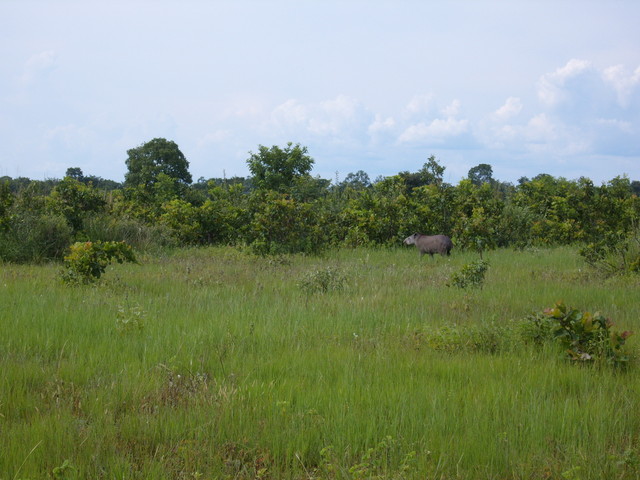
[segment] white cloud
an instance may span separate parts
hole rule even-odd
[[[33,55],[26,61],[21,78],[21,83],[25,86],[33,82],[40,76],[50,71],[56,66],[57,56],[54,51],[48,50]]]
[[[417,115],[413,116],[404,116],[405,124],[400,127],[401,134],[397,137],[398,143],[413,143],[426,142],[443,143],[448,139],[456,137],[469,131],[469,121],[466,119],[460,119],[456,118],[461,109],[461,101],[457,99],[452,100],[449,104],[438,110],[443,117],[419,121],[415,117],[412,123],[411,118],[416,116],[424,118],[429,112],[434,110],[436,101],[432,95],[416,95],[405,109],[405,113],[413,113]]]
[[[521,111],[523,107],[522,103],[520,98],[514,97],[510,97],[506,100],[505,104],[498,109],[493,113],[493,118],[498,121],[504,121],[512,118],[518,115]]]
[[[556,140],[558,132],[557,125],[554,125],[547,115],[543,113],[544,114],[539,114],[530,119],[524,131],[525,137],[528,141],[546,143]]]
[[[368,126],[368,132],[372,135],[382,132],[386,132],[390,131],[394,129],[396,125],[396,121],[393,117],[389,117],[383,118],[381,114],[376,114],[373,122]]]
[[[565,93],[564,89],[566,84],[569,79],[579,76],[589,69],[591,66],[590,62],[584,60],[572,59],[565,66],[558,68],[555,72],[546,74],[542,76],[538,83],[538,98],[545,104],[549,106],[554,106],[561,102],[565,97]]]
[[[83,126],[79,126],[72,124],[67,125],[57,126],[45,131],[44,136],[45,143],[56,144],[75,150],[89,147],[96,142],[96,134],[90,128]]]
[[[545,113],[541,113],[533,116],[525,123],[518,124],[498,123],[489,124],[477,134],[484,144],[491,149],[513,152],[557,153],[582,152],[588,148],[589,142],[585,141],[586,137],[583,132],[576,128],[569,128],[560,120],[552,117]],[[494,112],[492,118],[497,117]]]
[[[201,147],[212,144],[218,144],[227,141],[231,138],[232,134],[231,130],[227,129],[221,129],[205,134],[198,142],[198,146]]]
[[[606,68],[604,71],[603,76],[604,80],[613,87],[617,95],[619,105],[624,108],[628,107],[630,98],[634,91],[640,84],[640,67],[636,68],[632,74],[628,74],[624,66],[622,65],[617,65]]]
[[[419,95],[415,95],[408,103],[405,108],[405,112],[410,116],[415,115],[426,114],[430,112],[433,108],[434,98],[433,94],[423,94]]]
[[[274,109],[271,114],[271,121],[277,128],[295,128],[296,126],[305,125],[307,121],[308,112],[306,107],[294,99],[290,99],[285,102]]]
[[[341,95],[334,99],[321,102],[316,110],[315,115],[309,119],[308,130],[313,133],[322,136],[329,135],[340,135],[346,131],[352,131],[361,124],[363,109],[362,105],[356,100],[345,95]]]
[[[289,100],[274,108],[264,129],[266,133],[280,133],[302,137],[301,140],[318,137],[340,142],[361,141],[367,134],[367,130],[371,123],[372,116],[359,100],[345,95],[339,95],[335,98],[315,103],[304,104],[294,100]]]
[[[634,130],[633,126],[631,122],[621,120],[613,119],[596,119],[596,125],[608,128],[612,128],[620,132],[628,134],[633,134]]]
[[[458,120],[452,117],[444,119],[434,119],[431,123],[427,124],[422,122],[408,127],[399,137],[400,143],[424,141],[431,141],[439,143],[443,142],[446,138],[457,136],[467,131],[469,122],[466,119]]]
[[[447,117],[452,117],[457,116],[459,112],[461,107],[461,103],[458,99],[454,99],[452,103],[447,106],[440,111]]]

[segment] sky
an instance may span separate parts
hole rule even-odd
[[[467,176],[469,169],[482,163],[492,165],[494,179],[510,182],[544,173],[571,179],[587,177],[600,184],[622,175],[640,181],[640,3],[636,0],[446,0],[209,0],[109,0],[0,0],[0,176],[40,179],[63,178],[68,167],[80,167],[85,174],[123,182],[128,151],[158,137],[174,141],[186,157],[194,180],[250,175],[246,161],[261,146],[302,144],[315,161],[311,175],[341,181],[346,175],[362,170],[371,178],[418,171],[432,154],[445,169],[445,180],[454,184]]]

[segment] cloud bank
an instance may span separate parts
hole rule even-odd
[[[424,158],[433,150],[442,152],[477,149],[485,152],[486,163],[491,163],[491,158],[511,158],[515,163],[542,156],[554,161],[579,162],[579,157],[588,158],[595,155],[619,155],[634,157],[640,156],[640,103],[640,67],[632,71],[620,65],[597,69],[591,62],[580,59],[572,59],[552,71],[541,75],[533,84],[537,95],[526,100],[517,96],[508,96],[491,111],[470,116],[466,113],[469,109],[460,98],[440,100],[433,92],[416,94],[389,115],[374,111],[358,99],[344,95],[312,103],[290,98],[265,112],[255,112],[255,123],[260,125],[261,138],[273,138],[283,142],[288,139],[308,145],[313,155],[314,149],[326,154],[329,145],[348,151],[376,149],[386,154],[408,148],[413,152],[421,148]],[[625,173],[612,171],[613,175]]]

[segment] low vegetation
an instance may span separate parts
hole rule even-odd
[[[481,288],[447,288],[452,274],[477,261],[477,253],[469,252],[419,261],[413,249],[331,249],[322,256],[263,257],[233,247],[176,250],[159,255],[139,254],[139,264],[112,262],[97,281],[70,287],[59,281],[59,264],[3,265],[0,274],[1,371],[0,394],[0,479],[89,478],[369,479],[374,478],[500,479],[563,478],[631,480],[640,477],[639,346],[631,332],[640,329],[637,276],[599,276],[573,248],[484,251],[489,267]]]
[[[110,264],[114,262],[121,263],[129,262],[136,263],[137,261],[134,253],[132,247],[124,242],[77,242],[71,246],[69,254],[64,257],[64,268],[61,275],[62,280],[67,284],[90,283],[98,280],[102,275]]]
[[[450,285],[452,285],[462,289],[472,287],[481,288],[484,282],[485,275],[489,267],[489,263],[484,260],[477,260],[467,264],[463,265],[461,269],[452,274],[450,280]]]
[[[444,168],[432,155],[419,170],[371,180],[363,170],[332,181],[310,176],[314,161],[302,145],[261,147],[246,160],[252,177],[192,180],[188,161],[174,142],[159,138],[127,151],[125,182],[121,184],[69,168],[63,180],[0,179],[0,455],[0,480],[61,479],[448,479],[640,479],[639,352],[633,333],[640,327],[639,181],[622,176],[596,187],[590,179],[569,180],[542,174],[514,185],[494,179],[490,165],[480,164],[455,185],[444,182]],[[401,248],[402,239],[415,232],[448,235],[454,244],[451,257],[418,258],[414,249]]]

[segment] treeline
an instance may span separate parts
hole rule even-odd
[[[365,171],[350,173],[342,180],[332,181],[309,175],[314,162],[304,146],[289,144],[284,147],[261,147],[247,159],[251,177],[202,179],[193,182],[188,169],[189,164],[175,142],[157,138],[127,152],[127,172],[123,183],[86,175],[77,167],[69,168],[64,179],[40,181],[0,177],[0,260],[14,262],[33,262],[62,258],[73,241],[124,241],[140,250],[166,246],[226,244],[246,246],[258,254],[317,253],[331,246],[398,246],[403,238],[415,232],[451,235],[457,248],[487,249],[507,247],[601,243],[627,237],[637,232],[640,215],[640,183],[620,175],[599,186],[587,178],[572,180],[541,174],[533,178],[521,178],[516,185],[494,180],[491,165],[481,164],[469,171],[468,177],[453,185],[443,181],[445,168],[432,155],[418,172],[403,172],[371,181]]]

